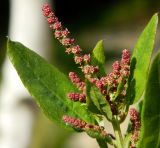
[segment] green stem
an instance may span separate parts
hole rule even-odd
[[[116,139],[116,142],[117,148],[123,148],[123,139],[120,127],[120,123],[118,121],[114,116],[112,122],[112,123],[115,135]]]

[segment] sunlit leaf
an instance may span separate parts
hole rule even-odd
[[[142,124],[141,131],[140,141],[138,145],[139,145],[139,148],[151,148],[151,147],[155,148],[159,148],[160,146],[160,105],[159,107],[160,99],[160,51],[155,58],[153,62],[150,70],[146,88],[145,93],[142,110],[141,119]]]
[[[145,88],[147,77],[148,79],[148,70],[152,53],[154,45],[154,43],[156,32],[158,21],[158,17],[156,13],[151,19],[150,21],[140,36],[136,44],[132,55],[131,66],[131,74],[129,80],[129,86],[127,92],[128,105],[129,104],[136,103],[141,97]]]
[[[59,71],[58,69],[51,65],[47,63],[44,59],[34,52],[17,42],[13,42],[9,40],[8,43],[8,47],[7,52],[10,59],[21,79],[24,85],[35,99],[37,103],[46,115],[46,116],[50,118],[50,120],[56,121],[58,124],[66,127],[65,123],[62,120],[62,115],[66,115],[74,117],[79,118],[87,122],[94,124],[94,119],[91,113],[87,110],[86,106],[82,105],[78,102],[73,102],[66,97],[68,92],[76,92],[77,90],[64,74]]]
[[[100,72],[99,71],[100,75],[101,76],[105,75],[105,70],[104,66],[105,62],[105,56],[103,44],[103,40],[100,40],[96,45],[92,52],[91,57],[91,63],[96,66],[99,66]]]

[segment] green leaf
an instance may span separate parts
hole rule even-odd
[[[92,124],[94,124],[95,121],[92,115],[86,108],[86,106],[78,102],[73,102],[66,97],[67,93],[69,92],[73,92],[77,91],[77,90],[64,74],[59,71],[58,69],[51,65],[47,63],[44,59],[34,52],[29,49],[25,47],[21,44],[17,42],[13,42],[9,40],[8,43],[8,50],[7,48],[9,58],[17,71],[24,85],[35,99],[37,103],[41,108],[48,118],[49,118],[53,121],[56,121],[59,125],[67,127],[65,123],[62,120],[62,115],[66,115],[81,119]]]
[[[106,145],[107,145],[107,143],[111,144],[112,146],[114,143],[114,142],[112,138],[109,134],[107,135],[105,135],[101,132],[103,131],[100,131],[92,129],[85,129],[85,131],[90,137],[98,139],[97,140],[97,142],[101,142],[100,145],[101,143],[101,147],[102,145],[103,144],[104,147],[104,143],[107,142]],[[104,142],[102,143],[102,142],[102,140]]]
[[[112,119],[112,112],[109,104],[106,99],[101,93],[97,87],[93,86],[92,85],[90,92],[90,97],[92,100],[94,104],[101,113],[101,114],[105,115],[105,116],[110,122]]]
[[[99,147],[102,148],[108,148],[108,146],[106,142],[105,141],[100,139],[96,139],[98,144],[99,144]]]
[[[105,56],[103,44],[103,40],[100,40],[96,45],[92,52],[91,57],[91,64],[97,66],[99,66],[100,72],[100,76],[104,76],[105,74],[105,70],[104,66],[105,62]]]
[[[160,99],[160,51],[155,58],[153,62],[149,73],[149,77],[148,79],[144,97],[142,110],[141,119],[142,124],[141,131],[140,142],[138,143],[139,147],[140,148],[151,148],[151,147],[155,148],[159,148],[160,146],[160,105],[159,107]]]
[[[91,89],[91,87],[92,87],[90,82],[87,80],[86,81],[86,98],[87,108],[92,112],[97,114],[101,114],[99,110],[100,108],[99,106],[97,109],[97,107],[94,103],[92,99],[92,97],[90,93]]]
[[[132,55],[131,64],[131,72],[129,80],[129,86],[127,91],[127,95],[128,103],[129,105],[138,101],[142,95],[145,88],[146,82],[148,75],[148,70],[150,62],[150,60],[154,44],[154,43],[156,32],[158,21],[158,17],[156,13],[151,19],[150,21],[140,36],[137,43],[136,44]]]
[[[116,93],[112,100],[113,101],[115,101],[121,93],[123,91],[124,87],[124,80],[122,78],[122,80],[118,85]]]

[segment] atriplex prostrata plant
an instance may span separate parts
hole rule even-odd
[[[35,99],[40,107],[49,118],[57,123],[61,126],[69,129],[73,129],[78,132],[86,132],[90,137],[95,138],[101,148],[107,148],[109,144],[119,148],[158,148],[160,147],[159,129],[160,123],[160,108],[158,104],[160,97],[160,53],[158,53],[153,62],[151,67],[149,69],[151,55],[153,49],[158,19],[157,13],[153,16],[139,38],[131,57],[129,50],[124,49],[122,52],[122,56],[120,61],[115,61],[112,66],[112,71],[107,75],[104,67],[105,59],[103,45],[103,41],[99,41],[96,46],[90,54],[83,54],[83,50],[76,44],[75,39],[70,38],[68,29],[64,29],[58,19],[52,11],[48,4],[45,4],[42,9],[45,17],[46,17],[51,29],[54,33],[54,35],[65,48],[67,54],[73,54],[75,62],[81,70],[84,76],[80,79],[76,72],[70,72],[69,75],[70,80],[54,66],[49,64],[41,57],[34,52],[23,46],[22,44],[8,40],[7,52],[10,59],[17,71],[23,83],[30,93]],[[105,117],[110,123],[111,121],[114,131],[114,135],[108,133],[100,123]],[[128,128],[125,135],[122,135],[120,125],[126,118],[129,110],[130,120]],[[130,105],[135,104],[136,108],[133,107],[129,109]]]

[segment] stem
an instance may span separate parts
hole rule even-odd
[[[112,123],[115,135],[116,139],[117,148],[123,148],[123,139],[120,127],[120,123],[118,121],[114,116],[112,122]]]

